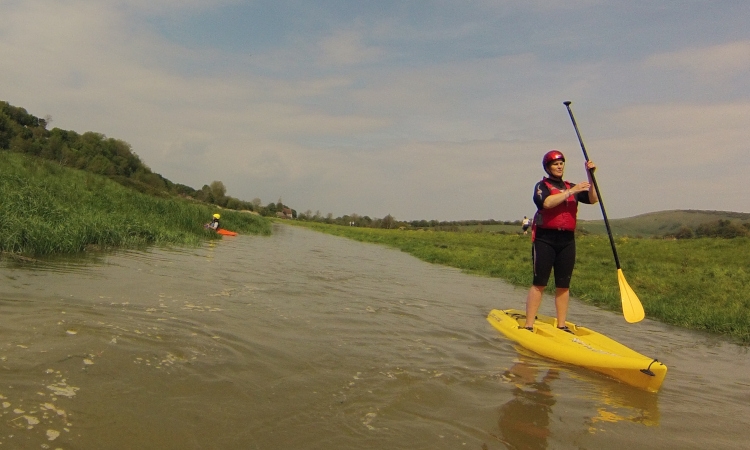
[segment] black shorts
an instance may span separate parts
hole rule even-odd
[[[533,286],[547,286],[552,270],[554,270],[556,288],[569,288],[576,257],[575,236],[573,231],[566,231],[537,228],[535,238],[532,246],[533,280]]]

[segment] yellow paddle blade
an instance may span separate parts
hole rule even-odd
[[[617,273],[621,296],[623,313],[625,320],[630,323],[640,322],[645,317],[645,313],[641,303],[634,291],[630,287],[627,282],[621,269],[618,269]]]

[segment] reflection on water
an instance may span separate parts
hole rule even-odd
[[[619,315],[572,302],[571,317],[641,352],[664,360],[671,370],[658,396],[583,369],[564,365],[523,351],[494,330],[484,319],[491,308],[521,308],[526,294],[495,279],[467,276],[454,269],[425,264],[399,251],[278,225],[270,237],[243,236],[211,242],[199,248],[128,251],[28,262],[0,259],[0,448],[101,449],[221,449],[236,448],[373,449],[640,448],[743,448],[750,425],[750,363],[746,349],[709,336],[648,321],[627,325]],[[540,313],[552,314],[552,302],[546,301]]]
[[[606,422],[614,423],[624,421],[632,422],[646,426],[659,426],[658,396],[642,390],[624,389],[618,384],[596,384],[596,391],[590,397],[601,404],[596,409],[596,415],[592,417],[589,431],[593,433],[598,431],[597,423]]]
[[[551,368],[546,370],[540,375],[536,367],[526,362],[520,360],[503,374],[504,379],[513,385],[512,392],[513,398],[500,408],[500,418],[498,423],[503,437],[503,441],[507,443],[513,448],[546,449],[550,432],[549,425],[551,410],[556,402],[552,390],[551,383],[560,377],[558,370]]]
[[[579,375],[567,371],[576,369],[547,366],[545,362],[523,354],[529,351],[521,349],[520,354],[511,367],[502,374],[503,381],[511,386],[512,398],[499,408],[498,426],[502,442],[506,443],[510,448],[527,449],[547,449],[551,432],[550,421],[557,421],[557,415],[570,415],[571,412],[559,412],[555,407],[558,399],[572,393],[555,391],[567,389],[564,382],[557,382],[561,377],[561,373],[584,384],[576,394],[586,407],[582,410],[571,414],[581,414],[581,424],[589,434],[605,433],[609,430],[606,425],[621,422],[629,422],[645,426],[658,426],[659,415],[657,395],[619,383],[608,383],[592,382],[584,371]]]
[[[5,268],[12,269],[44,272],[73,273],[84,273],[89,271],[92,265],[106,264],[106,261],[115,255],[137,257],[144,254],[153,254],[147,247],[139,250],[135,249],[115,250],[110,251],[90,250],[72,255],[51,255],[40,257],[32,257],[3,253],[0,260]]]

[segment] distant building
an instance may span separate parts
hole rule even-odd
[[[293,213],[291,209],[289,208],[284,207],[283,209],[282,207],[282,211],[276,213],[276,216],[283,219],[292,219],[293,217]]]

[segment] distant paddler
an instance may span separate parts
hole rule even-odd
[[[524,235],[526,235],[531,224],[531,220],[526,216],[524,216],[522,222],[522,230]]]
[[[590,176],[596,166],[593,162],[587,160],[585,167],[589,180],[576,184],[563,180],[565,156],[559,150],[552,150],[543,155],[543,167],[548,176],[537,183],[534,189],[533,199],[537,208],[532,227],[532,244],[533,282],[527,297],[525,328],[532,330],[536,315],[541,304],[543,292],[547,285],[553,268],[555,277],[555,302],[558,327],[569,332],[565,325],[569,300],[569,289],[576,256],[575,233],[578,203],[594,204],[599,201]]]
[[[221,228],[220,223],[220,214],[216,213],[212,217],[212,221],[209,223],[204,225],[205,228],[214,230],[218,234],[225,236],[235,236],[239,233]]]
[[[218,231],[220,227],[220,214],[216,213],[214,214],[213,214],[211,222],[206,225],[206,227],[215,231]]]

